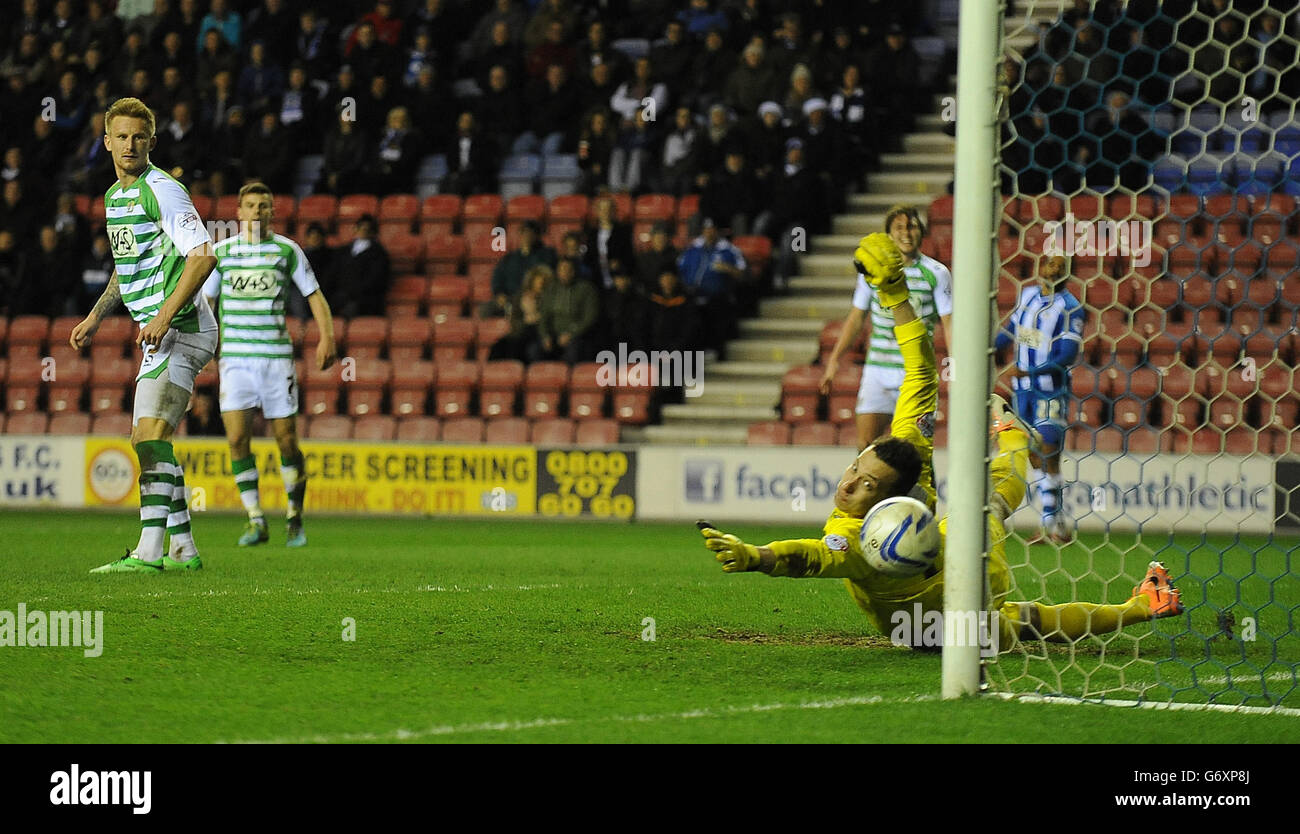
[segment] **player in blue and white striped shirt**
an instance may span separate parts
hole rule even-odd
[[[1042,473],[1037,479],[1044,532],[1057,542],[1069,541],[1070,534],[1061,506],[1062,482],[1060,471],[1060,452],[1064,440],[1070,391],[1070,367],[1078,359],[1086,313],[1079,300],[1066,289],[1070,273],[1069,262],[1065,255],[1045,255],[1038,262],[1039,284],[1023,289],[1005,328],[998,333],[996,344],[999,350],[1014,345],[1013,391],[1016,412],[1043,436]]]

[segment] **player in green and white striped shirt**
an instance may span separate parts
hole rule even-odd
[[[184,186],[149,162],[149,153],[156,143],[154,114],[137,98],[122,98],[112,104],[105,115],[105,148],[110,151],[118,180],[105,194],[106,230],[115,262],[114,274],[90,314],[71,331],[70,344],[79,350],[91,341],[104,316],[122,302],[141,327],[137,339],[144,353],[136,383],[132,440],[140,465],[141,533],[136,547],[118,560],[94,569],[92,573],[127,572],[160,573],[165,567],[193,570],[203,567],[191,531],[183,472],[175,457],[171,437],[186,410],[199,372],[213,357],[217,339],[216,323],[205,299],[196,294],[217,262],[211,251],[211,239]],[[166,551],[163,547],[165,534],[171,537]]]
[[[241,232],[215,245],[218,263],[203,288],[203,295],[219,306],[221,329],[219,405],[231,450],[232,472],[250,520],[237,543],[243,547],[263,543],[270,538],[260,502],[257,464],[250,447],[253,410],[259,408],[270,423],[280,452],[280,469],[287,497],[288,545],[294,547],[307,544],[301,517],[307,476],[296,432],[298,392],[292,345],[285,322],[285,312],[291,281],[307,300],[321,334],[316,357],[317,368],[324,371],[334,363],[336,353],[331,312],[304,252],[293,240],[273,232],[273,199],[270,189],[262,183],[248,183],[240,189],[237,213]]]
[[[856,409],[857,443],[859,451],[888,431],[904,376],[902,356],[894,334],[892,313],[881,306],[870,286],[859,276],[850,311],[827,363],[821,382],[822,393],[828,394],[841,356],[856,340],[870,312],[868,353],[863,371]],[[919,248],[926,229],[915,207],[896,205],[886,215],[885,230],[898,246],[904,258],[904,272],[917,316],[926,321],[932,336],[936,320],[942,322],[945,334],[951,334],[952,292],[951,272],[942,263],[921,253]]]

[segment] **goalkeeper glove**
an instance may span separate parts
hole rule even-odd
[[[883,233],[874,233],[861,239],[854,255],[854,267],[878,293],[882,306],[891,309],[909,300],[909,293],[903,273],[903,259],[898,247],[888,235]]]
[[[760,559],[759,551],[756,546],[746,543],[734,535],[723,533],[711,527],[705,527],[701,531],[705,539],[705,546],[715,553],[715,557],[723,566],[724,572],[743,572],[757,569]]]

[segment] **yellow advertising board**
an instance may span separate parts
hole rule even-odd
[[[536,500],[536,451],[530,446],[439,446],[307,441],[301,442],[308,478],[305,502],[308,512],[428,514],[533,514]],[[193,508],[241,510],[242,506],[231,470],[229,449],[223,438],[180,438],[175,445],[177,459],[183,469]],[[133,485],[138,474],[129,442],[125,440],[87,438],[87,505],[128,504],[138,501]],[[267,511],[283,510],[286,504],[278,448],[270,440],[255,440],[251,446],[258,465],[260,502]],[[96,479],[96,466],[103,470]]]

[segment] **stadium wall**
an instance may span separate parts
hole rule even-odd
[[[733,521],[787,522],[819,528],[832,507],[835,487],[851,456],[843,447],[639,447],[536,448],[531,446],[415,445],[309,441],[302,442],[310,478],[307,501],[318,512],[348,514],[481,515],[692,521],[701,517]],[[1288,514],[1276,512],[1300,480],[1300,462],[1265,457],[1154,455],[1146,459],[1096,453],[1076,458],[1064,453],[1065,502],[1081,530],[1164,532],[1182,526],[1213,532],[1269,533],[1280,513],[1279,532],[1297,532]],[[0,507],[123,507],[136,506],[136,460],[126,438],[0,436]],[[175,443],[195,510],[240,511],[227,445],[219,438],[188,438]],[[284,507],[278,452],[273,443],[259,439],[252,444],[261,474],[261,494],[264,508],[278,510]],[[1020,509],[1013,521],[1031,530],[1038,523],[1034,507]],[[937,480],[941,514],[948,500],[947,478]],[[935,451],[935,472],[946,473],[946,450]]]

